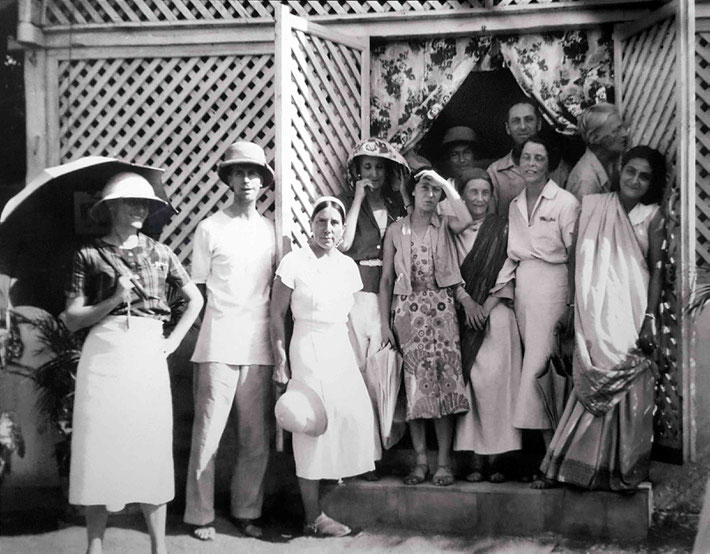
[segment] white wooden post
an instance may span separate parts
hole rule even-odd
[[[676,19],[678,38],[677,91],[678,97],[678,121],[679,143],[677,163],[680,195],[680,215],[681,243],[679,297],[683,307],[692,300],[696,277],[696,218],[695,197],[696,154],[695,79],[695,9],[693,0],[679,0],[677,4]],[[680,365],[682,369],[683,397],[683,459],[691,461],[696,461],[696,424],[694,343],[693,323],[691,318],[682,316],[681,325]]]

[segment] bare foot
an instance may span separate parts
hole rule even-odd
[[[194,537],[198,539],[203,541],[207,541],[214,540],[216,536],[216,530],[214,526],[209,524],[202,526],[197,526],[193,529],[192,533]]]

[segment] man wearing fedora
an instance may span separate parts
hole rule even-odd
[[[185,522],[194,526],[194,536],[204,541],[215,538],[214,505],[215,461],[219,442],[230,416],[237,436],[238,450],[231,482],[231,517],[245,536],[261,537],[262,531],[254,521],[261,516],[265,474],[268,460],[272,414],[271,379],[273,365],[269,331],[269,299],[276,261],[275,225],[256,211],[256,202],[261,188],[273,183],[274,173],[266,162],[264,150],[252,142],[238,141],[228,148],[218,168],[219,178],[232,189],[233,201],[227,208],[212,215],[199,224],[195,233],[192,262],[192,277],[207,297],[206,307],[192,360],[197,364],[194,378],[195,410],[186,494]]]
[[[465,168],[475,167],[475,149],[478,143],[477,135],[474,130],[466,126],[455,126],[448,129],[445,133],[441,143],[443,156],[443,170],[448,178],[457,178]]]
[[[537,107],[529,100],[524,100],[512,104],[507,111],[505,126],[506,133],[510,136],[514,146],[511,151],[503,157],[495,161],[488,167],[487,171],[491,178],[493,186],[493,195],[490,206],[499,216],[508,217],[508,208],[510,203],[524,188],[525,184],[519,164],[520,153],[524,144],[528,139],[538,135],[541,129],[542,121]],[[561,162],[556,170],[551,173],[550,178],[563,189],[570,169]]]

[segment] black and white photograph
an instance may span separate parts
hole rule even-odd
[[[11,554],[398,552],[405,553],[710,553],[710,0],[0,0],[0,552]]]

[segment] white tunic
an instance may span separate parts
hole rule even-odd
[[[276,250],[274,226],[271,221],[261,216],[255,219],[232,218],[223,212],[218,212],[201,222],[195,232],[192,262],[192,280],[198,284],[206,284],[208,294],[207,305],[192,360],[194,362],[218,362],[234,365],[269,365],[273,364],[269,332],[269,298],[275,263]]]
[[[307,479],[334,479],[361,474],[374,469],[374,424],[372,408],[365,384],[357,365],[347,332],[346,321],[353,302],[353,294],[363,287],[357,267],[352,260],[335,249],[318,259],[309,246],[285,255],[276,273],[285,285],[292,289],[291,308],[295,322],[289,353],[293,380],[302,380],[321,396],[327,413],[327,427],[325,433],[316,438],[298,433],[292,437],[297,476]]]

